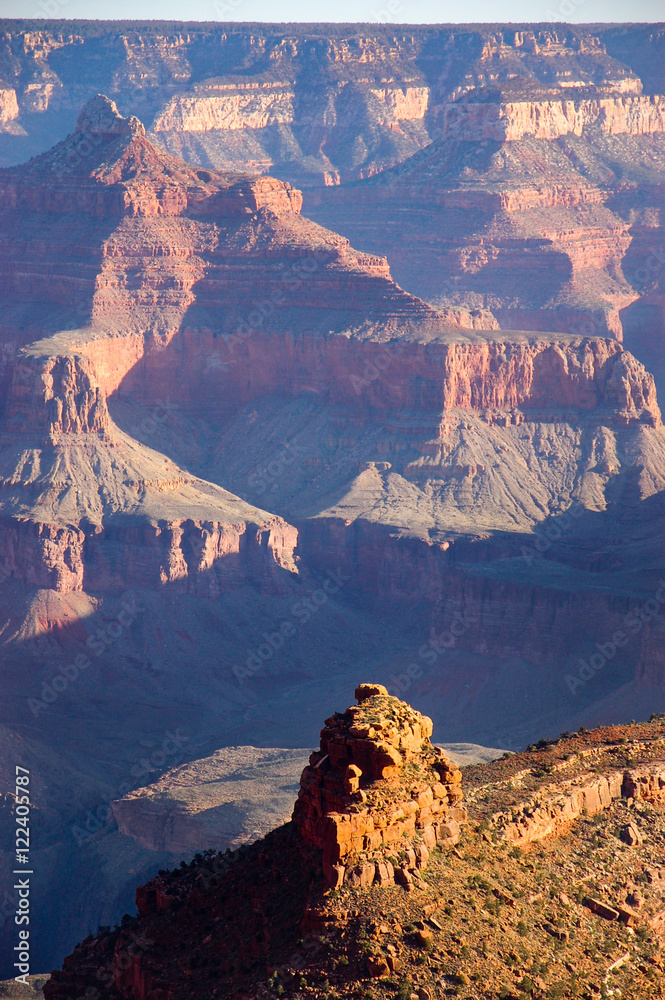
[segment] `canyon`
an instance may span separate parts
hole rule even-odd
[[[207,168],[274,175],[305,189],[306,215],[342,233],[369,254],[387,258],[399,285],[436,305],[470,305],[492,311],[503,329],[552,330],[629,338],[627,346],[649,365],[655,360],[651,345],[664,339],[663,286],[662,172],[665,167],[665,84],[661,25],[516,26],[511,30],[482,25],[397,28],[373,25],[362,33],[315,25],[283,31],[271,25],[250,36],[239,26],[120,23],[91,27],[81,22],[59,22],[57,28],[28,21],[7,22],[0,55],[0,80],[4,82],[0,163],[10,165],[46,148],[73,124],[81,102],[101,89],[129,113],[140,112],[152,139],[169,152]],[[658,360],[656,378],[664,377]]]
[[[2,782],[16,762],[34,761],[39,913],[57,893],[68,920],[43,917],[36,963],[46,970],[99,924],[113,924],[131,905],[135,886],[205,847],[225,848],[279,823],[293,780],[274,770],[275,809],[259,816],[248,797],[227,827],[220,819],[230,800],[211,787],[210,812],[159,779],[189,765],[194,775],[214,775],[229,748],[253,747],[249,760],[315,744],[323,709],[346,704],[350,680],[361,672],[430,716],[438,742],[472,741],[509,750],[567,729],[645,717],[663,705],[665,431],[659,409],[663,144],[662,27],[372,29],[366,35],[331,26],[259,32],[233,27],[3,23],[0,60],[0,385],[0,668],[5,696],[0,731]],[[0,829],[9,837],[12,803],[1,800]],[[165,814],[174,828],[159,839]]]

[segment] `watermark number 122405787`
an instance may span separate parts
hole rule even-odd
[[[30,918],[30,876],[34,873],[29,869],[30,833],[30,794],[29,790],[30,776],[29,769],[16,765],[15,814],[16,831],[15,840],[15,866],[14,875],[19,876],[15,881],[14,888],[18,894],[17,905],[14,921],[18,929],[18,942],[14,947],[16,958],[14,965],[18,973],[15,980],[29,986],[27,977],[30,972],[30,934],[29,930]]]

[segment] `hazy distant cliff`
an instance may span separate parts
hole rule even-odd
[[[139,22],[7,21],[0,39],[0,128],[5,134],[0,150],[0,162],[14,163],[62,138],[84,99],[102,91],[115,99],[123,113],[137,113],[168,150],[208,166],[264,171],[272,168],[300,184],[331,184],[366,177],[402,161],[449,129],[451,106],[491,89],[510,88],[512,130],[530,131],[529,120],[538,119],[538,133],[553,137],[592,119],[600,100],[604,114],[616,122],[625,116],[624,130],[663,131],[662,107],[648,96],[665,92],[665,33],[660,25],[637,25],[628,27],[527,25],[506,29],[495,26],[308,25],[304,26]],[[580,102],[571,127],[569,106]],[[497,117],[490,107],[475,113]]]

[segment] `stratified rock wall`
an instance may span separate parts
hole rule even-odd
[[[15,132],[13,162],[21,161],[20,148],[38,151],[35,118],[53,121],[49,142],[59,139],[62,115],[76,116],[80,103],[101,89],[111,93],[125,112],[139,113],[168,151],[210,167],[264,172],[273,169],[299,184],[333,185],[372,176],[416,153],[448,128],[451,105],[467,100],[488,105],[469,113],[487,120],[488,136],[536,134],[554,138],[601,119],[601,126],[642,135],[663,127],[658,95],[665,91],[657,25],[630,25],[620,36],[610,27],[524,25],[502,29],[495,25],[403,27],[373,23],[360,30],[338,25],[266,25],[249,29],[241,25],[111,24],[91,36],[84,22],[62,22],[51,27],[37,21],[8,22],[0,49],[5,81],[6,127]]]
[[[154,395],[154,385],[194,413],[197,402],[182,367],[173,365],[173,356],[186,357],[191,378],[204,385],[215,378],[211,355],[226,369],[227,396],[215,403],[230,412],[260,395],[314,393],[323,401],[355,411],[385,412],[416,411],[433,434],[445,413],[457,409],[482,411],[497,420],[515,419],[509,414],[518,407],[525,416],[550,419],[558,413],[602,413],[611,424],[622,426],[637,422],[660,427],[661,420],[652,376],[615,341],[598,338],[514,337],[510,335],[470,337],[442,334],[420,343],[416,337],[395,337],[382,343],[354,337],[300,337],[295,332],[282,335],[258,332],[246,337],[242,328],[238,334],[214,339],[207,330],[185,330],[166,352],[149,354],[129,375],[122,390]],[[312,291],[325,295],[327,274]]]
[[[580,136],[589,130],[608,135],[649,135],[665,133],[665,97],[661,95],[644,96],[622,96],[583,100],[530,101],[474,104],[472,99],[444,108],[443,138],[474,142],[493,141],[518,141],[527,135],[551,141],[570,134]]]
[[[581,818],[594,816],[610,808],[614,802],[622,798],[650,803],[655,806],[662,806],[665,802],[665,771],[661,765],[652,765],[644,768],[613,772],[601,777],[578,783],[576,787],[559,790],[553,793],[545,790],[508,812],[496,814],[492,819],[492,824],[509,843],[522,847],[549,836],[560,836],[566,833],[575,821]]]

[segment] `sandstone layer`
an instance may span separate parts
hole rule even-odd
[[[551,141],[570,134],[581,136],[588,132],[610,135],[630,135],[637,136],[665,133],[665,97],[661,95],[631,96],[601,97],[596,99],[505,102],[501,104],[474,103],[472,98],[448,106],[444,111],[442,138],[449,140],[481,142],[490,140],[500,142],[518,141],[527,135]]]
[[[643,769],[611,773],[606,776],[576,783],[576,787],[564,787],[553,794],[544,788],[535,799],[522,804],[507,815],[498,814],[492,818],[492,822],[507,841],[521,847],[548,836],[559,836],[582,816],[595,816],[611,807],[613,802],[622,798],[648,802],[654,805],[662,805],[665,801],[665,771],[661,765],[652,765]]]

